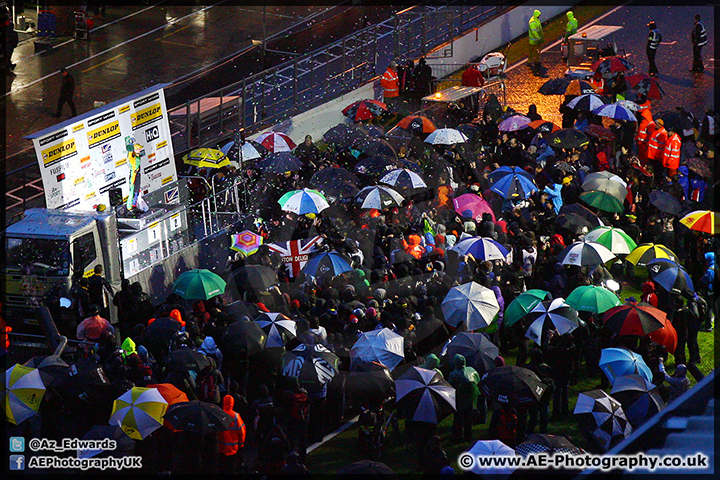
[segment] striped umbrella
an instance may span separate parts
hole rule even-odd
[[[170,383],[162,383],[160,384],[150,384],[146,386],[149,388],[156,388],[164,399],[168,402],[168,407],[176,403],[188,402],[190,400],[185,393]],[[167,420],[163,419],[163,426],[164,426],[174,432],[178,431],[170,424]]]
[[[527,128],[531,121],[527,116],[516,114],[502,121],[498,125],[498,130],[506,132],[511,132],[521,130]]]
[[[615,255],[627,255],[638,246],[635,241],[625,233],[622,229],[608,226],[602,226],[594,229],[585,235],[584,239],[585,241],[598,243],[606,247]]]
[[[433,145],[451,145],[461,143],[465,143],[469,140],[465,135],[456,129],[448,128],[440,128],[435,130],[426,137],[424,141]]]
[[[637,266],[646,266],[649,261],[656,258],[665,258],[676,262],[678,258],[676,254],[666,247],[664,245],[651,243],[645,243],[638,246],[627,255],[626,260]]]
[[[310,213],[317,214],[328,208],[329,205],[323,194],[316,190],[305,188],[301,190],[296,190],[285,193],[278,201],[282,210],[302,215]]]
[[[596,109],[605,105],[604,99],[600,96],[593,93],[581,95],[575,98],[568,102],[567,107],[575,110],[592,111]]]
[[[584,285],[575,288],[566,299],[566,303],[577,310],[591,312],[596,314],[603,313],[611,308],[622,304],[619,298],[614,293],[607,289],[599,286],[591,285]]]
[[[284,355],[282,373],[285,377],[298,377],[301,384],[316,385],[323,385],[329,382],[338,372],[339,358],[329,350],[325,346],[321,344],[310,345],[306,344],[301,344]]]
[[[616,104],[605,105],[592,110],[592,113],[599,116],[611,118],[617,120],[636,122],[637,120],[633,111],[622,105],[615,103]]]
[[[652,382],[652,372],[641,356],[625,348],[606,348],[601,350],[601,357],[599,363],[600,368],[606,375],[611,384],[614,384],[616,378],[624,375],[637,374],[641,375],[647,382]]]
[[[589,266],[603,264],[615,258],[614,254],[604,246],[598,243],[583,241],[576,241],[562,251],[558,256],[558,261],[564,265]]]
[[[112,412],[109,424],[119,426],[131,438],[138,440],[144,439],[151,433],[162,426],[162,419],[168,407],[168,403],[156,388],[133,387],[114,401]]]
[[[297,146],[293,140],[285,133],[270,131],[258,136],[255,141],[261,144],[271,153],[290,152]]]
[[[656,258],[647,263],[646,267],[652,280],[667,291],[673,294],[680,294],[684,292],[694,293],[695,289],[691,278],[685,268],[670,259]]]
[[[610,393],[617,400],[621,403],[628,419],[634,428],[638,428],[647,420],[664,409],[667,405],[660,395],[658,388],[640,375],[631,374],[617,377]]]
[[[603,391],[599,389],[580,393],[573,413],[577,416],[578,422],[583,430],[589,433],[604,453],[629,436],[633,429],[624,412],[621,403]]]
[[[263,237],[256,233],[248,230],[244,230],[238,234],[232,234],[232,244],[231,249],[243,253],[247,256],[254,254],[263,243]]]
[[[449,383],[445,381],[440,373],[436,371],[414,366],[398,377],[395,381],[397,407],[405,414],[405,418],[409,421],[439,424],[441,420],[456,411],[456,391]]]
[[[437,128],[431,120],[424,116],[411,115],[405,117],[397,123],[397,126],[406,130],[412,131],[418,133],[430,133],[437,129]]]
[[[503,245],[491,238],[485,237],[471,237],[461,241],[449,249],[457,252],[459,256],[470,254],[477,260],[501,260],[505,261],[509,252]]]
[[[281,313],[264,313],[252,320],[259,325],[267,335],[267,339],[264,348],[282,348],[295,338],[297,333],[296,328],[296,322],[285,315]]]
[[[661,319],[668,317],[664,312],[646,303],[627,302],[619,306],[611,308],[604,313],[603,322],[604,326],[619,335],[625,335],[644,336],[665,326]]]
[[[17,425],[38,413],[38,410],[46,389],[38,369],[18,364],[17,364],[5,371],[5,380],[2,386],[2,401],[7,420],[11,423]]]
[[[650,339],[654,342],[665,347],[669,353],[674,354],[678,344],[678,334],[671,322],[666,318],[661,319],[664,325],[663,327],[649,334]]]
[[[379,182],[398,188],[407,189],[426,188],[427,186],[422,177],[413,171],[406,169],[396,169],[389,172],[380,178]]]
[[[268,153],[267,149],[256,141],[249,140],[245,140],[241,148],[239,149],[234,141],[230,141],[219,149],[235,164],[236,168],[240,163],[261,158]]]
[[[552,297],[548,291],[539,289],[531,289],[518,295],[506,308],[503,317],[503,327],[509,327],[518,321],[533,309],[542,301]]]
[[[489,326],[494,320],[499,311],[499,305],[494,291],[474,282],[470,282],[451,288],[442,303],[441,307],[446,323],[456,327],[462,322],[465,322],[467,332]]]
[[[708,233],[713,235],[720,231],[720,215],[713,211],[705,210],[697,210],[689,213],[680,219],[680,222],[692,230]]]
[[[401,195],[391,188],[383,186],[368,186],[361,189],[356,198],[361,209],[373,209],[382,210],[389,207],[400,206],[404,199]]]
[[[195,166],[199,168],[219,168],[231,165],[231,163],[227,156],[220,150],[208,148],[199,148],[191,151],[182,157],[184,163]]]
[[[525,336],[534,341],[539,345],[542,345],[545,331],[552,328],[556,329],[560,335],[571,332],[578,327],[578,314],[576,310],[565,302],[564,298],[556,298],[551,301],[544,300],[533,308],[525,317],[530,324]]]
[[[551,454],[558,453],[567,453],[573,455],[578,455],[586,453],[584,450],[572,444],[566,437],[547,434],[530,434],[516,449],[517,453],[523,456],[527,456],[533,454],[547,452]]]

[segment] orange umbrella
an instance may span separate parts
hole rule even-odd
[[[176,403],[189,402],[189,399],[186,394],[170,383],[163,383],[159,384],[148,385],[147,388],[156,388],[160,394],[167,402],[169,406]],[[180,431],[173,428],[170,423],[164,420],[163,425],[174,432]]]
[[[431,120],[424,116],[415,115],[411,115],[404,118],[398,122],[397,126],[404,129],[413,131],[419,133],[430,133],[437,129],[437,128]]]
[[[650,339],[659,344],[665,346],[665,347],[669,353],[674,354],[677,347],[678,340],[678,336],[677,332],[670,321],[666,318],[661,318],[660,320],[664,325],[663,327],[649,334]]]
[[[561,129],[552,122],[545,120],[541,119],[530,122],[527,126],[533,130],[537,130],[544,133],[553,133]]]

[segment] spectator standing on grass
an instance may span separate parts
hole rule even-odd
[[[456,441],[463,440],[467,441],[471,439],[472,433],[472,427],[473,413],[479,393],[478,384],[480,379],[478,373],[474,368],[466,366],[466,360],[464,356],[460,354],[456,354],[453,360],[454,364],[454,369],[450,374],[448,380],[451,385],[456,389],[456,411],[454,415],[452,429],[452,436]]]

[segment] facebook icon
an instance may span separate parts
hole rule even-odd
[[[15,471],[20,470],[25,470],[25,455],[11,455],[9,460],[9,465],[10,469]]]

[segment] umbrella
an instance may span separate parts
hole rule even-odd
[[[262,145],[271,153],[290,152],[297,146],[293,140],[285,133],[271,131],[260,135],[256,138],[256,142]]]
[[[330,184],[341,182],[359,183],[358,177],[353,173],[341,167],[326,167],[314,173],[308,182],[310,186],[312,186],[316,188]]]
[[[641,376],[632,374],[617,377],[610,393],[617,400],[621,403],[627,418],[634,428],[638,428],[648,419],[663,410],[667,405],[660,395],[657,387]]]
[[[376,361],[392,370],[404,360],[404,338],[397,334],[387,328],[366,332],[361,335],[350,350],[350,360],[352,365],[358,362],[365,362],[367,363]]]
[[[397,126],[404,129],[417,133],[430,133],[437,129],[437,128],[431,120],[424,116],[415,115],[411,115],[404,118],[398,122]]]
[[[600,368],[606,375],[612,385],[616,378],[624,375],[637,374],[643,377],[649,382],[652,380],[652,373],[649,367],[645,363],[641,356],[625,348],[606,348],[601,350],[601,357],[599,363]]]
[[[621,99],[623,100],[618,100],[616,103],[632,111],[633,112],[638,112],[641,110],[639,105],[635,102],[629,99]],[[621,98],[618,94],[617,98]]]
[[[572,204],[564,204],[558,213],[558,216],[574,214],[578,217],[582,218],[593,228],[604,225],[602,223],[596,215],[586,207],[578,203],[574,203]]]
[[[202,435],[206,435],[215,432],[230,430],[234,421],[233,417],[215,404],[197,400],[192,401],[176,403],[167,408],[165,419],[176,431],[184,431]]]
[[[22,365],[38,369],[43,383],[47,387],[53,387],[62,383],[69,375],[70,365],[65,362],[59,355],[50,355],[48,356],[36,356],[31,358]]]
[[[564,265],[589,266],[603,264],[615,258],[614,254],[604,246],[598,243],[583,241],[576,241],[562,251],[558,256],[558,261]]]
[[[497,367],[485,373],[481,380],[481,388],[488,399],[510,407],[518,407],[531,405],[541,398],[547,387],[534,372],[526,368],[515,366],[504,366]]]
[[[324,346],[320,344],[313,345],[301,344],[292,350],[284,354],[282,374],[286,377],[298,377],[301,383],[316,385],[322,385],[327,383],[337,374],[338,370],[339,358]]]
[[[456,212],[464,217],[472,218],[478,222],[482,221],[482,216],[485,212],[491,214],[493,222],[495,222],[495,216],[491,206],[485,199],[473,193],[467,193],[453,198],[453,204]]]
[[[252,321],[256,323],[260,326],[267,336],[266,342],[263,348],[283,348],[296,337],[297,332],[296,322],[285,315],[281,313],[263,313]]]
[[[382,155],[387,156],[393,159],[397,159],[397,153],[391,144],[386,140],[374,137],[358,138],[353,145],[351,151],[354,150],[363,156],[369,156]]]
[[[256,164],[257,168],[265,173],[282,174],[289,172],[299,171],[302,167],[300,160],[290,152],[284,151],[269,154],[266,157]]]
[[[397,169],[389,172],[380,178],[379,182],[398,188],[406,189],[427,188],[427,186],[423,179],[416,173],[407,169]]]
[[[489,326],[499,311],[499,305],[494,291],[474,282],[470,282],[451,288],[442,303],[441,307],[446,323],[456,327],[462,322],[465,322],[467,332]]]
[[[333,203],[342,200],[353,199],[359,192],[358,188],[354,183],[343,181],[338,181],[340,182],[331,183],[320,186],[316,189],[323,194],[329,202]]]
[[[505,261],[510,252],[501,244],[491,238],[485,237],[471,237],[461,241],[449,249],[457,252],[459,256],[470,254],[477,260],[501,260]]]
[[[391,188],[383,186],[368,186],[361,189],[356,198],[357,202],[362,209],[372,209],[383,210],[383,209],[395,206],[400,206],[404,199],[401,195]]]
[[[151,384],[146,386],[149,388],[153,388],[157,389],[160,394],[165,400],[169,404],[167,405],[172,405],[176,403],[189,401],[187,395],[182,391],[173,385],[169,383],[161,383],[159,384]]]
[[[568,149],[580,149],[589,143],[589,140],[585,134],[573,128],[571,128],[558,130],[549,137],[549,146],[554,147]]]
[[[14,425],[18,425],[27,419],[37,414],[46,389],[38,369],[18,364],[16,364],[5,371],[5,378],[2,387],[2,401],[7,420]]]
[[[385,139],[385,131],[383,125],[371,124],[363,124],[359,126],[365,131],[365,132],[368,137],[379,138]]]
[[[366,135],[360,128],[353,124],[341,123],[327,130],[323,136],[323,140],[329,145],[333,146],[338,151],[349,150],[358,139],[366,137]]]
[[[566,299],[566,303],[577,310],[591,312],[597,314],[602,313],[616,306],[621,305],[621,301],[614,293],[607,289],[599,286],[591,285],[584,285],[575,288]]]
[[[218,295],[222,295],[225,291],[226,283],[220,276],[206,269],[195,269],[183,273],[177,278],[173,286],[172,292],[187,300],[207,300]]]
[[[679,294],[686,292],[691,294],[695,292],[694,286],[690,276],[684,267],[671,260],[662,258],[656,258],[646,264],[650,278],[664,289],[673,294]]]
[[[231,162],[239,163],[243,163],[247,161],[254,160],[264,157],[269,152],[264,146],[257,142],[252,140],[245,140],[240,149],[238,149],[235,142],[231,141],[224,145],[220,150],[229,158]]]
[[[551,328],[556,329],[561,336],[578,328],[578,314],[576,310],[566,303],[562,297],[556,298],[551,301],[545,300],[535,306],[525,317],[530,325],[525,336],[530,339],[541,345],[545,335],[545,331]]]
[[[199,148],[191,151],[182,157],[184,163],[195,166],[199,168],[219,168],[231,165],[229,158],[220,150],[208,148]]]
[[[268,336],[258,323],[239,320],[227,326],[220,340],[223,346],[222,351],[232,355],[243,357],[259,353],[265,347]]]
[[[407,421],[422,422],[436,424],[456,410],[456,393],[454,388],[436,371],[413,366],[395,380],[396,396],[396,405],[404,414]]]
[[[633,75],[629,75],[625,77],[625,82],[627,86],[637,92],[637,94],[644,94],[648,100],[658,100],[663,98],[665,94],[664,91],[656,79],[644,74],[635,74]]]
[[[397,152],[399,150],[403,147],[407,147],[411,144],[418,140],[411,131],[402,128],[397,125],[389,130],[385,135],[385,138]]]
[[[353,271],[351,264],[351,260],[344,255],[334,251],[317,254],[308,260],[304,267],[302,268],[302,272],[309,276],[316,277],[327,275],[331,277],[339,275],[343,273]]]
[[[572,79],[568,84],[563,94],[568,95],[578,96],[586,94],[594,93],[595,89],[590,83],[584,80],[578,79]],[[563,78],[568,79],[568,76]]]
[[[463,355],[467,361],[467,365],[474,366],[478,371],[483,373],[495,368],[495,360],[500,354],[498,347],[488,340],[486,336],[482,333],[460,332],[453,336],[447,343],[443,349],[442,354],[445,358],[452,360],[456,354]]]
[[[242,253],[248,256],[256,253],[259,248],[263,243],[263,236],[249,230],[245,230],[237,234],[232,234],[232,244],[231,249]]]
[[[482,129],[478,125],[471,123],[457,125],[456,129],[467,137],[469,143],[472,143],[479,139],[482,135]]]
[[[389,112],[389,108],[385,103],[372,99],[364,99],[348,106],[342,110],[342,114],[356,122],[368,120],[378,117],[385,113]]]
[[[646,303],[627,302],[619,306],[614,307],[605,312],[603,322],[606,327],[619,335],[629,335],[644,336],[664,326],[662,319],[666,318],[666,314],[662,311]]]
[[[566,437],[547,434],[531,434],[519,445],[516,448],[516,453],[523,456],[527,456],[532,454],[543,453],[547,452],[548,454],[561,453],[565,453],[573,455],[580,455],[586,453],[583,449],[577,447],[570,442]]]
[[[389,479],[393,479],[397,478],[393,470],[383,463],[370,460],[363,460],[347,465],[338,470],[336,480],[344,479],[351,480],[365,476],[377,478],[387,477]]]
[[[285,193],[278,201],[282,210],[302,215],[310,213],[317,214],[330,207],[329,203],[320,191],[304,188],[301,190],[296,190]]]
[[[693,123],[688,116],[677,110],[663,111],[654,117],[655,121],[661,119],[666,129],[672,129],[677,132],[681,132],[684,130],[693,130]]]
[[[479,440],[466,452],[474,458],[481,456],[486,457],[493,456],[515,456],[517,452],[499,440]],[[502,475],[507,476],[516,470],[518,467],[510,465],[506,467],[489,467],[484,465],[480,465],[480,462],[475,461],[469,471],[476,474],[486,476],[484,475],[492,476],[489,478],[501,478]]]
[[[550,297],[550,293],[547,291],[539,289],[532,289],[524,292],[519,295],[506,307],[503,318],[503,326],[508,327],[514,324],[528,313],[544,300]]]
[[[594,229],[585,235],[584,241],[598,243],[604,246],[616,255],[627,255],[638,246],[635,241],[625,233],[622,229],[608,226],[602,226]]]
[[[532,193],[537,190],[533,177],[523,170],[518,167],[511,167],[503,166],[498,168],[489,174],[490,188],[493,192],[497,193],[507,199],[522,199],[526,198]]]
[[[279,283],[276,272],[272,269],[268,267],[260,265],[245,265],[232,272],[232,280],[237,287],[243,287],[243,290],[252,287],[259,291],[264,291],[274,285]]]
[[[593,125],[590,125],[584,129],[584,134],[590,135],[600,140],[605,141],[611,141],[615,139],[615,134],[611,131],[599,125]]]
[[[561,209],[559,214],[555,218],[555,222],[559,227],[567,230],[575,234],[579,234],[586,233],[595,227],[599,223],[597,217],[593,216],[597,222],[594,223],[585,216],[579,213],[567,211],[563,212],[564,205]]]
[[[527,124],[527,127],[537,132],[541,132],[546,135],[560,130],[560,127],[549,121],[544,120],[540,119],[541,120],[536,120],[531,122]]]
[[[602,390],[597,389],[579,394],[574,412],[582,429],[591,434],[601,448],[606,451],[629,436],[632,432],[632,426],[627,419],[620,403]]]
[[[91,440],[102,441],[108,439],[115,442],[115,446],[112,450],[94,449],[77,449],[77,458],[81,459],[97,457],[98,458],[109,456],[123,456],[117,454],[130,454],[134,449],[135,441],[131,438],[117,425],[95,425],[82,436],[82,440]]]
[[[202,353],[187,347],[180,347],[170,352],[165,359],[165,364],[168,371],[176,370],[177,371],[185,371],[199,373],[205,368],[210,365],[209,359]]]
[[[572,165],[565,161],[559,161],[561,162],[557,162],[552,166],[555,168],[563,172],[567,173],[572,174],[576,173],[576,168]]]
[[[376,155],[374,156],[366,157],[357,163],[354,168],[355,172],[374,180],[379,178],[391,171],[396,169],[401,168],[400,162],[395,158],[385,155]]]
[[[517,114],[505,119],[498,124],[498,131],[511,132],[521,130],[527,128],[529,123],[531,122],[530,118],[523,115]]]
[[[615,76],[615,74],[629,70],[633,68],[633,65],[623,57],[617,56],[611,56],[609,57],[605,57],[598,60],[590,66],[591,70],[595,72],[596,75],[601,75],[604,79],[609,79]]]
[[[110,402],[115,399],[116,392],[111,392],[110,383],[103,367],[89,359],[81,358],[70,366],[67,377],[63,378],[61,384],[55,387],[68,406],[84,409],[89,405],[98,405],[102,403],[106,400]]]
[[[538,93],[545,95],[574,95],[576,96],[595,92],[593,87],[588,81],[577,79],[572,79],[568,77],[563,77],[546,81],[538,90]]]
[[[451,145],[461,143],[465,143],[469,140],[464,134],[457,130],[452,128],[440,128],[435,130],[426,137],[424,141],[427,143],[434,145]]]
[[[588,111],[589,112],[593,111],[597,108],[604,106],[606,102],[602,97],[593,93],[581,95],[575,98],[568,102],[566,106],[571,109],[576,110]]]
[[[678,257],[669,249],[663,245],[651,243],[645,243],[638,246],[627,255],[626,260],[637,266],[646,266],[652,259],[659,258],[665,258],[673,261],[677,261]]]
[[[687,160],[686,164],[689,170],[702,177],[710,179],[714,177],[714,174],[706,162],[696,157],[694,157]]]
[[[627,183],[619,176],[615,174],[608,171],[600,171],[598,172],[594,172],[587,174],[584,180],[582,185],[584,190],[588,190],[597,189],[598,186],[603,186],[606,182],[608,180],[618,183],[624,187],[627,187]]]
[[[143,335],[143,344],[150,349],[167,349],[170,342],[178,331],[182,328],[182,324],[178,321],[169,317],[162,317],[157,319],[147,326]]]
[[[599,116],[611,118],[615,120],[628,121],[634,122],[637,121],[636,117],[633,111],[624,106],[617,103],[608,105],[604,105],[593,110],[592,113]]]
[[[115,400],[109,424],[119,426],[130,438],[141,441],[154,431],[162,426],[162,417],[166,412],[168,404],[156,388],[133,387]]]
[[[654,342],[665,347],[669,353],[674,354],[678,344],[678,336],[677,332],[668,318],[661,319],[664,325],[663,327],[649,334],[650,339]]]
[[[351,370],[346,378],[344,387],[347,399],[361,399],[365,401],[368,399],[383,400],[394,394],[395,383],[387,366],[377,362],[367,362],[357,361],[351,366]]]
[[[713,211],[705,210],[697,210],[687,214],[680,219],[680,222],[689,228],[689,229],[707,233],[713,235],[720,230],[720,215]]]
[[[622,213],[624,209],[623,201],[618,199],[616,195],[612,193],[619,189],[623,189],[621,185],[617,184],[619,188],[608,188],[604,190],[594,190],[586,191],[580,194],[579,198],[589,205],[605,212],[613,212]]]

